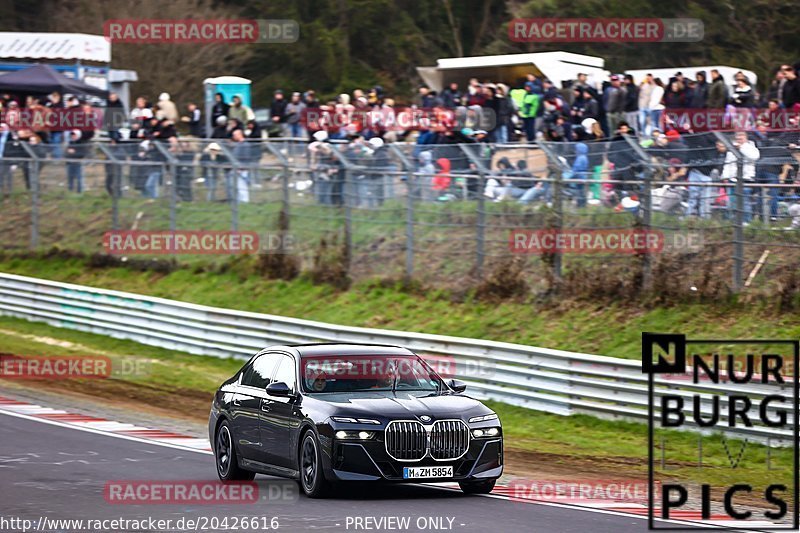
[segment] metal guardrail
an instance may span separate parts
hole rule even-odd
[[[430,356],[455,365],[455,375],[467,382],[473,395],[560,415],[586,414],[604,418],[645,421],[648,415],[648,378],[637,361],[500,342],[439,335],[346,326],[278,316],[212,307],[165,299],[15,275],[0,273],[0,314],[49,323],[55,326],[101,334],[199,355],[246,358],[267,345],[324,341],[392,344],[405,346],[424,356]],[[659,378],[655,382],[655,397],[666,393],[682,395],[686,401],[685,413],[690,421],[693,395],[699,395],[705,419],[710,412],[711,392],[722,395],[720,421],[727,421],[727,395],[736,393],[759,397],[775,393],[777,389],[758,385],[734,388],[727,384],[702,383],[694,384]],[[726,428],[726,433],[775,445],[789,445],[793,438],[792,431],[764,426]],[[786,410],[791,427],[791,407]]]

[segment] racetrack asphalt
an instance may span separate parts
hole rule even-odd
[[[277,517],[278,531],[390,531],[591,532],[647,531],[647,522],[641,518],[566,507],[535,504],[485,496],[470,496],[433,485],[359,485],[338,489],[331,498],[314,500],[301,495],[296,482],[257,475],[259,499],[254,503],[185,503],[179,504],[147,503],[129,504],[109,503],[106,499],[108,484],[133,481],[217,483],[213,456],[206,453],[83,431],[0,412],[0,522],[14,518],[31,520],[35,528],[42,516],[48,519],[107,520],[120,518],[132,520],[169,519],[176,525],[180,519],[194,519],[207,525],[211,531],[224,531],[222,519],[227,518],[229,529],[234,525],[234,517],[265,517],[260,525],[270,525],[270,518]],[[407,527],[403,522],[387,521],[391,516],[407,519]],[[8,522],[0,529],[13,531]],[[165,531],[145,526],[144,531]],[[73,525],[59,530],[79,530]]]

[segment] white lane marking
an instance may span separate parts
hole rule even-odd
[[[572,504],[567,504],[541,501],[525,500],[525,503],[539,505],[604,514],[630,518],[636,518],[644,520],[648,519],[647,515],[642,515],[581,506]],[[680,525],[685,525],[690,524],[696,527],[702,527],[714,529],[724,528],[728,529],[731,527],[721,524],[711,524],[702,522],[660,519],[656,518],[655,520],[661,523],[668,523]],[[432,484],[414,483],[413,485],[421,486],[429,488],[435,488],[448,491],[461,492],[460,489]],[[474,496],[484,497],[509,501],[513,501],[509,496],[497,494],[479,494]],[[736,529],[741,533],[763,533],[763,530],[756,530]],[[775,525],[771,523],[762,525],[762,527],[771,527]]]
[[[133,436],[109,432],[84,426],[78,426],[53,420],[40,418],[21,413],[9,411],[5,409],[0,409],[0,414],[24,419],[42,423],[75,430],[111,437],[147,444],[165,447],[187,451],[209,455],[213,455],[213,451],[199,449],[155,440],[140,438]]]

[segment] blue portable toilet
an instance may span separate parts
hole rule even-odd
[[[226,103],[230,103],[232,98],[237,95],[241,96],[243,104],[252,107],[251,100],[251,87],[252,81],[245,78],[234,76],[221,76],[204,80],[204,84],[207,88],[210,85],[214,86],[211,89],[212,94],[219,92],[223,94]]]
[[[217,92],[222,93],[225,103],[230,104],[234,96],[240,96],[244,105],[252,108],[251,97],[251,87],[252,81],[248,79],[236,76],[222,76],[218,77],[205,79],[204,83],[206,127],[207,135],[212,131],[212,126],[210,122],[210,111],[214,104],[214,96]]]

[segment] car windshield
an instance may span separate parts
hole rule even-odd
[[[302,385],[306,393],[341,393],[352,392],[421,391],[434,392],[445,389],[442,379],[434,370],[418,357],[414,355],[322,355],[303,357],[301,363]]]

